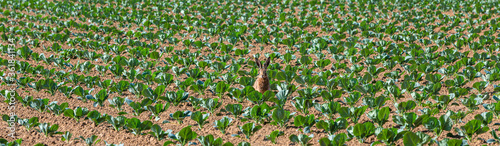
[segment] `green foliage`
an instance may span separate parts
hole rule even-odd
[[[347,120],[343,118],[339,118],[335,120],[321,120],[316,123],[316,127],[319,129],[321,129],[330,134],[333,134],[340,130],[345,129],[347,128],[348,124]]]
[[[459,136],[463,136],[466,140],[472,140],[474,135],[478,135],[486,132],[489,131],[489,127],[482,126],[482,122],[479,120],[475,119],[468,122],[463,126],[462,126],[459,128],[455,127],[455,131],[457,132]]]
[[[47,137],[51,137],[56,134],[62,134],[62,132],[56,131],[59,129],[59,125],[57,124],[55,124],[50,126],[49,127],[50,123],[41,123],[38,125],[39,129],[37,131],[44,134]]]
[[[166,86],[164,85],[159,85],[161,86],[157,86],[153,91],[153,89],[148,87],[149,88],[144,88],[142,92],[142,94],[143,96],[148,98],[153,101],[156,101],[158,99],[164,99],[164,97],[162,95],[164,94]]]
[[[341,133],[333,136],[325,137],[319,139],[319,144],[322,146],[341,146],[343,145],[349,140],[346,134],[345,133]]]
[[[375,98],[369,97],[365,97],[362,99],[364,104],[369,106],[369,108],[379,109],[383,107],[384,106],[386,101],[389,100],[389,99],[384,96],[379,96]]]
[[[257,91],[251,91],[251,92],[247,94],[247,99],[254,104],[261,104],[266,101],[269,100],[270,97],[274,97],[274,93],[271,92],[273,91],[267,91],[263,94]]]
[[[378,140],[381,140],[376,142],[373,144],[380,143],[384,143],[387,145],[394,145],[398,140],[403,138],[403,136],[409,131],[401,131],[396,128],[384,128],[378,127],[380,128],[375,129],[375,135],[376,135]]]
[[[234,118],[238,118],[240,114],[241,115],[243,113],[242,110],[243,106],[240,104],[228,104],[225,106],[225,110],[231,113],[234,117]]]
[[[67,131],[62,135],[61,140],[62,141],[66,141],[66,143],[69,143],[72,137],[72,133],[68,131]]]
[[[166,105],[159,103],[155,104],[154,106],[150,105],[145,106],[146,109],[152,113],[150,117],[151,120],[154,116],[156,120],[158,120],[161,113],[165,111],[169,108],[170,104],[168,103],[164,104]]]
[[[278,124],[281,127],[286,127],[288,122],[293,116],[296,113],[290,113],[290,111],[285,110],[281,108],[276,108],[272,113],[272,120],[274,120],[274,121],[270,123]]]
[[[224,134],[226,133],[226,129],[231,125],[232,119],[228,117],[224,116],[221,120],[216,120],[214,123],[215,126],[213,127],[216,127],[218,129]]]
[[[170,114],[169,116],[175,120],[177,120],[179,124],[182,124],[183,123],[183,119],[189,116],[191,116],[192,112],[190,111],[177,111],[175,112]]]
[[[271,135],[266,136],[266,139],[268,139],[274,144],[278,143],[275,141],[277,140],[276,138],[285,134],[284,133],[283,131],[276,130],[274,131],[273,131],[269,134]]]
[[[300,129],[307,133],[316,124],[315,132],[328,133],[328,137],[317,137],[319,145],[342,145],[354,138],[362,141],[372,135],[371,145],[480,145],[500,142],[495,130],[485,129],[496,125],[500,110],[500,86],[496,85],[500,79],[499,28],[497,3],[478,1],[334,1],[236,1],[215,2],[213,1],[165,1],[123,2],[116,5],[106,5],[107,2],[98,1],[101,7],[96,9],[91,5],[74,5],[75,1],[30,3],[3,2],[1,16],[0,37],[5,43],[0,48],[11,60],[0,58],[0,65],[7,69],[0,71],[0,84],[13,88],[0,91],[10,111],[14,102],[42,113],[47,112],[56,116],[63,115],[77,121],[87,119],[96,126],[106,121],[117,130],[125,129],[138,135],[150,125],[148,121],[135,120],[148,110],[148,117],[158,122],[171,105],[176,107],[171,117],[181,123],[188,115],[184,110],[194,110],[190,118],[197,122],[200,131],[209,118],[204,109],[217,119],[232,113],[234,122],[226,117],[215,126],[224,133],[231,123],[243,124],[249,120],[266,128],[268,123],[290,130]],[[264,93],[257,92],[253,87],[260,70],[253,59],[263,57],[271,59],[267,72],[271,90]],[[201,145],[233,145],[211,135],[195,136],[176,143],[169,141],[163,143],[184,145],[197,138]],[[17,123],[29,130],[40,126],[36,117],[21,120],[15,115],[3,115],[2,119],[12,126]],[[114,117],[101,113],[106,100],[122,115],[132,112],[131,119],[122,116]],[[305,145],[317,142],[304,135],[293,135],[292,142]],[[149,133],[160,140],[167,134],[158,124]],[[76,105],[54,101],[57,96],[82,100]],[[56,13],[28,15],[19,12],[31,9],[38,11],[56,10]],[[493,135],[493,140],[475,139],[476,135],[487,132]],[[1,145],[20,145],[21,139],[10,142],[0,138]],[[164,15],[157,13],[169,10],[174,15]],[[347,132],[341,132],[348,124],[353,128]],[[89,111],[88,107],[87,101],[92,101],[94,107]],[[311,106],[320,112],[311,116]],[[290,127],[288,123],[293,116],[295,124]],[[250,142],[241,142],[237,145],[248,146]],[[96,139],[91,137],[87,143],[93,144]],[[369,143],[348,143],[352,145],[361,145]],[[133,96],[137,99],[129,99],[122,96]],[[433,139],[429,139],[428,132],[432,132]],[[475,112],[482,109],[481,104],[487,111]],[[279,131],[269,135],[280,135]],[[364,125],[369,122],[376,126]],[[455,110],[464,107],[468,110]],[[126,102],[130,107],[123,107]]]
[[[53,101],[55,102],[50,103],[48,109],[54,114],[58,116],[64,113],[65,109],[68,107],[68,103],[64,102],[66,103],[57,104],[57,102]]]
[[[101,123],[105,121],[108,116],[107,114],[102,114],[100,113],[96,110],[90,112],[85,116],[93,122],[96,127]]]
[[[321,95],[324,100],[327,101],[331,102],[335,99],[340,98],[342,94],[342,91],[340,90],[335,90],[327,91],[323,90],[325,91],[321,91]]]
[[[117,116],[116,118],[112,116],[108,116],[106,119],[107,122],[111,124],[116,131],[119,131],[124,125],[125,127],[125,125],[127,118],[123,116]]]
[[[314,104],[314,108],[318,111],[330,118],[333,118],[336,113],[338,113],[341,107],[340,103],[338,102],[332,101],[334,102],[330,102],[322,104],[316,103]]]
[[[203,125],[209,122],[207,120],[210,114],[208,113],[206,113],[206,114],[199,111],[197,111],[191,114],[191,119],[197,122],[199,130],[203,129]]]
[[[365,139],[370,136],[374,134],[375,132],[375,127],[372,122],[368,122],[364,123],[359,123],[355,125],[348,128],[347,129],[348,133],[353,136],[357,138],[360,143],[364,143]]]
[[[354,92],[350,94],[346,97],[344,97],[344,101],[350,106],[354,106],[361,98],[361,93],[359,92]]]
[[[412,132],[406,132],[403,137],[403,143],[406,145],[423,145],[427,143],[431,140],[429,136],[424,133],[419,131],[419,132],[414,133]]]
[[[367,113],[368,118],[369,118],[374,122],[378,124],[379,126],[383,126],[388,120],[389,118],[390,111],[389,107],[384,107],[379,110],[380,109],[375,109]]]
[[[310,128],[312,128],[312,127],[317,121],[313,114],[306,116],[305,117],[300,115],[295,116],[294,121],[294,125],[298,127],[302,127],[304,128],[303,132],[308,133],[310,132]],[[301,128],[300,130],[302,131]]]
[[[313,135],[309,135],[309,136],[301,134],[300,133],[297,137],[297,135],[292,134],[289,138],[291,142],[295,143],[299,143],[302,146],[308,146],[313,144],[309,144],[309,142],[313,137]]]
[[[179,90],[176,92],[167,92],[166,94],[166,98],[161,98],[163,99],[169,103],[171,103],[175,106],[178,106],[180,103],[185,102],[187,101],[189,94],[183,90]]]
[[[405,126],[405,130],[407,128],[411,129],[410,130],[415,128],[423,124],[423,120],[429,117],[427,116],[429,115],[423,115],[419,116],[415,113],[413,112],[409,112],[411,113],[406,113],[403,115],[402,116],[396,115],[393,116],[393,120],[396,124],[400,125]]]
[[[239,126],[239,128],[243,134],[245,134],[247,139],[251,139],[250,138],[254,133],[262,128],[263,127],[259,125],[255,125],[255,123],[247,123],[242,126]]]
[[[222,138],[220,138],[214,139],[214,136],[210,134],[205,136],[200,136],[197,138],[201,144],[203,146],[227,146],[232,145],[232,144],[228,142],[229,143],[223,143]]]
[[[100,139],[96,139],[99,138],[95,135],[92,135],[92,136],[88,138],[84,138],[83,136],[80,136],[80,139],[84,141],[88,146],[91,146],[96,144],[100,142],[102,140]]]
[[[30,107],[40,112],[44,112],[48,110],[48,105],[49,99],[47,98],[43,98],[45,99],[34,99],[34,100],[30,102]]]
[[[299,111],[304,114],[308,114],[309,112],[309,108],[314,106],[312,100],[310,99],[299,97],[297,98],[295,98],[295,100],[296,102],[291,101],[291,104]]]
[[[0,138],[0,143],[1,145],[12,146],[21,146],[22,142],[22,139],[21,138],[11,141],[10,142],[3,138]]]
[[[451,118],[447,115],[442,115],[439,119],[434,117],[429,117],[424,119],[423,122],[424,127],[435,132],[436,136],[440,136],[443,131],[450,131],[452,128],[454,123],[453,122]]]
[[[133,114],[134,116],[138,116],[143,112],[147,110],[143,108],[148,106],[148,105],[152,105],[153,101],[147,98],[146,98],[144,99],[140,102],[131,102],[133,101],[127,102],[131,108],[132,108],[134,112]],[[155,109],[156,109],[156,105],[155,104]],[[155,111],[156,111],[156,110],[152,110]]]
[[[462,100],[462,104],[467,107],[470,112],[474,111],[474,110],[478,109],[478,106],[482,103],[484,99],[473,94],[470,98],[463,98]]]
[[[109,104],[110,102],[110,107],[115,108],[120,111],[122,111],[122,107],[125,103],[125,99],[120,97],[115,97],[111,99],[108,99]]]
[[[36,127],[41,123],[38,123],[39,118],[37,117],[33,117],[29,119],[24,119],[20,120],[22,119],[17,120],[19,124],[25,127],[28,132],[32,129],[30,128]]]
[[[398,113],[406,113],[408,111],[415,109],[416,105],[417,106],[415,102],[410,100],[406,102],[397,103],[395,104],[396,108],[398,111]]]
[[[88,100],[90,100],[95,102],[94,105],[96,108],[97,106],[98,105],[102,107],[105,101],[106,101],[108,97],[108,93],[107,93],[106,89],[103,89],[101,90],[95,95]]]
[[[221,98],[225,93],[226,92],[230,89],[229,88],[230,85],[223,82],[218,82],[216,86],[216,88],[215,92],[216,92],[218,97]]]
[[[151,129],[151,128],[153,124],[151,121],[146,120],[141,122],[139,119],[135,118],[130,118],[132,119],[127,119],[124,126],[133,134],[137,136],[138,135],[142,135],[142,131],[148,130]]]
[[[341,107],[339,111],[339,113],[342,118],[351,119],[356,124],[359,119],[365,112],[368,107],[369,106],[361,106],[359,107]]]
[[[197,133],[191,130],[191,126],[186,126],[188,127],[185,127],[175,134],[169,134],[168,137],[174,140],[175,140],[180,143],[180,145],[184,146],[184,145],[188,144],[188,142],[197,138]],[[173,143],[170,141],[166,141],[164,145],[167,143]]]
[[[89,110],[86,108],[78,107],[73,110],[74,109],[66,109],[64,112],[64,116],[75,119],[78,122],[80,122],[78,121],[89,113]]]
[[[219,98],[205,98],[207,99],[203,99],[203,101],[201,101],[200,105],[208,110],[213,114],[216,109],[222,106],[222,102],[219,102]]]
[[[251,108],[249,112],[248,117],[249,117],[255,121],[259,124],[262,123],[262,120],[270,118],[269,117],[269,113],[270,113],[272,109],[267,104],[263,103],[264,104],[257,105]]]
[[[163,139],[167,136],[173,131],[171,130],[163,131],[161,127],[157,124],[153,124],[155,125],[151,126],[151,132],[148,132],[149,134],[153,136],[158,140],[159,140],[159,141]]]

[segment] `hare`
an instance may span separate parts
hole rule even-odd
[[[253,86],[255,90],[261,93],[263,93],[269,90],[270,90],[270,84],[269,79],[267,73],[267,67],[269,66],[270,60],[270,56],[263,65],[261,63],[258,58],[255,58],[255,61],[257,65],[259,68],[259,75],[258,75],[256,80]]]

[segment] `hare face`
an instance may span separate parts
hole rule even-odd
[[[263,93],[268,90],[270,90],[269,80],[268,77],[267,72],[267,68],[270,62],[270,56],[263,65],[261,63],[258,58],[255,58],[255,61],[259,69],[259,75],[258,75],[253,87],[254,87],[255,90],[261,93]]]

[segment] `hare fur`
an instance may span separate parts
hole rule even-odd
[[[263,93],[269,90],[270,90],[270,84],[267,72],[267,68],[269,65],[270,61],[270,57],[269,56],[264,64],[262,64],[257,57],[256,59],[255,57],[255,61],[259,70],[259,74],[253,86],[255,90],[261,93]]]

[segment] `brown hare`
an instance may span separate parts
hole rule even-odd
[[[269,66],[270,60],[270,56],[263,65],[261,63],[258,58],[255,58],[255,63],[256,61],[257,66],[259,69],[259,75],[258,75],[256,80],[253,86],[255,90],[261,93],[263,93],[269,90],[270,90],[270,84],[269,79],[267,73],[267,67]]]

